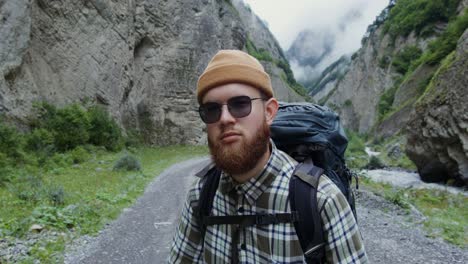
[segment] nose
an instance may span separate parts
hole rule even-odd
[[[235,117],[233,117],[229,111],[228,107],[227,105],[223,105],[221,108],[221,114],[219,122],[223,124],[232,123],[234,123],[236,121]]]

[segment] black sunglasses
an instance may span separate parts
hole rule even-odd
[[[210,102],[203,104],[199,106],[199,113],[201,118],[204,123],[209,124],[219,121],[222,111],[222,106],[227,105],[228,110],[231,115],[236,118],[240,118],[248,116],[251,112],[252,106],[252,100],[267,100],[263,98],[251,98],[247,96],[237,96],[229,99],[226,104],[222,104],[214,102]]]

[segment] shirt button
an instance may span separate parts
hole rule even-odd
[[[238,212],[243,213],[244,212],[244,208],[242,206],[238,208]]]
[[[246,250],[246,245],[245,244],[241,244],[241,248],[242,250]]]

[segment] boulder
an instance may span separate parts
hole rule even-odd
[[[468,30],[466,30],[458,42],[456,51],[447,57],[431,82],[423,97],[416,104],[415,109],[411,115],[406,128],[407,142],[406,154],[416,165],[422,179],[431,182],[445,182],[450,179],[454,179],[456,183],[468,185],[468,57]]]

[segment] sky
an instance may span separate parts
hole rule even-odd
[[[332,35],[334,40],[332,53],[325,60],[322,64],[317,67],[321,70],[345,54],[351,54],[360,48],[361,40],[366,31],[368,25],[371,24],[380,13],[388,4],[390,0],[274,0],[244,0],[259,17],[266,22],[270,30],[279,42],[284,51],[287,51],[297,36],[301,31],[308,30],[314,32],[317,36],[328,35]],[[302,75],[306,74],[303,69],[299,69],[297,63],[291,61],[291,65],[296,76],[300,79]],[[308,49],[314,49],[316,44],[310,42],[303,45],[313,45]]]

